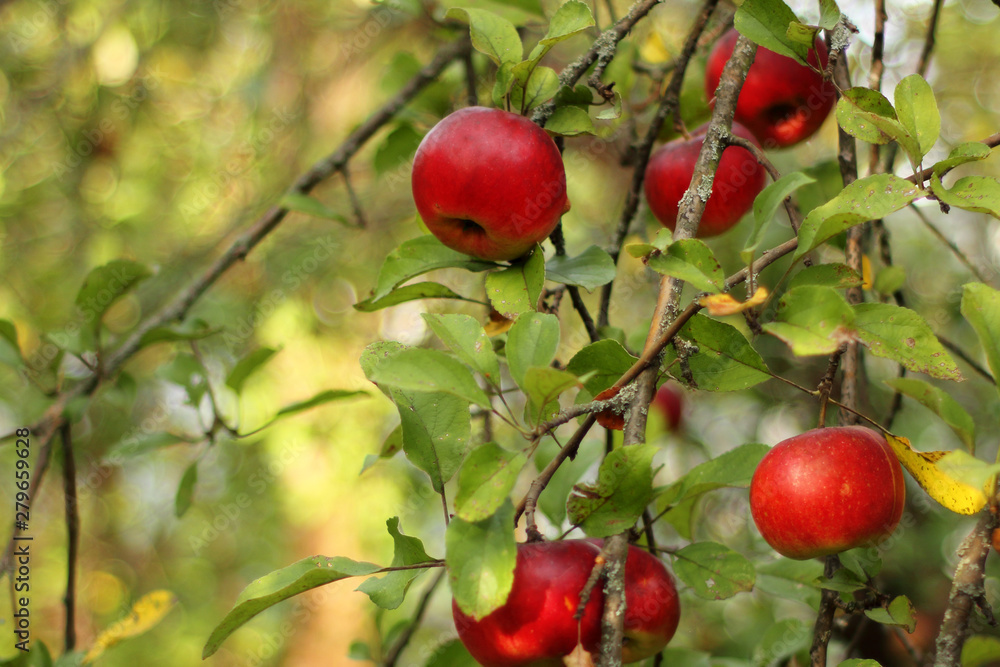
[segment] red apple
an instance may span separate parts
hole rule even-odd
[[[836,101],[836,89],[832,83],[824,80],[820,73],[801,64],[793,59],[759,47],[738,98],[735,120],[749,128],[765,148],[782,148],[801,142],[814,134],[821,126]],[[733,28],[720,38],[710,54],[706,68],[705,88],[709,99],[714,97],[724,67],[731,55],[739,35]],[[821,71],[827,65],[827,50],[823,41],[817,38],[807,61]]]
[[[766,172],[750,151],[738,146],[728,146],[723,152],[708,200],[699,225],[697,237],[708,237],[720,234],[731,228],[751,209],[754,199],[765,186]],[[646,168],[644,190],[650,208],[657,219],[671,230],[675,229],[680,200],[690,185],[695,166],[707,129],[706,125],[696,129],[689,139],[678,138],[665,144],[652,155]],[[735,122],[732,127],[733,134],[757,143],[750,131]]]
[[[475,659],[485,667],[542,667],[563,665],[562,657],[570,654],[580,642],[586,647],[598,646],[600,641],[600,617],[603,606],[603,587],[599,584],[594,588],[582,618],[578,623],[574,618],[580,598],[600,550],[595,545],[583,540],[560,541],[519,544],[512,589],[505,604],[482,619],[476,620],[462,612],[453,601],[453,615],[460,639]]]
[[[553,140],[545,131],[524,117],[498,109],[468,107],[452,113],[437,124],[422,140],[415,154],[412,176],[412,192],[420,216],[430,231],[445,245],[457,251],[485,260],[510,260],[520,257],[549,236],[570,205],[567,197],[565,173],[561,155]]]
[[[805,559],[836,553],[868,544],[876,544],[891,535],[900,520],[905,500],[905,489],[901,465],[881,433],[860,426],[815,428],[779,443],[764,456],[752,477],[749,496],[752,516],[762,536],[779,553],[790,558]]]
[[[663,417],[667,428],[670,430],[675,431],[679,429],[682,422],[683,414],[683,394],[681,389],[673,383],[668,382],[660,386],[655,395],[653,400],[653,404]]]
[[[622,660],[624,664],[640,661],[661,651],[671,640],[679,623],[680,609],[678,594],[673,580],[662,561],[639,547],[629,545],[625,566],[625,593],[624,638]],[[584,647],[592,653],[598,653],[599,643]],[[601,546],[604,540],[590,539],[596,545]]]

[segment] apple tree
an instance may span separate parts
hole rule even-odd
[[[19,382],[24,395],[5,395],[3,416],[16,515],[2,570],[16,591],[29,581],[28,552],[47,469],[62,472],[66,551],[44,574],[58,571],[63,656],[53,661],[37,598],[11,594],[16,652],[4,665],[75,665],[112,660],[115,646],[169,619],[178,597],[164,586],[125,604],[128,613],[77,643],[78,572],[114,556],[87,555],[86,524],[125,510],[102,508],[103,485],[117,467],[173,511],[158,530],[183,533],[193,573],[228,533],[277,546],[285,531],[266,494],[288,463],[303,477],[342,474],[341,467],[282,462],[278,468],[239,464],[245,445],[326,409],[371,422],[343,432],[330,425],[330,449],[362,432],[363,462],[351,492],[336,497],[385,529],[377,563],[352,549],[255,563],[242,540],[217,606],[199,608],[196,636],[200,658],[220,664],[264,664],[280,649],[251,656],[229,648],[261,622],[280,627],[281,642],[319,632],[303,599],[329,588],[356,587],[372,620],[333,664],[982,665],[1000,659],[991,604],[997,593],[995,562],[986,559],[1000,527],[994,421],[1000,372],[999,181],[990,157],[1000,142],[995,113],[972,114],[950,80],[975,57],[948,56],[983,20],[984,9],[942,3],[374,2],[339,36],[344,63],[389,53],[382,98],[313,157],[314,142],[300,136],[298,158],[310,156],[297,179],[255,181],[244,192],[254,216],[225,231],[201,198],[177,192],[187,220],[213,220],[207,232],[186,224],[176,241],[199,237],[197,257],[125,253],[89,267],[70,304],[72,323],[45,329],[12,309],[0,323],[0,359],[11,382]],[[322,345],[285,363],[276,343],[290,332],[330,326],[327,340],[356,340],[318,387],[262,411],[260,377],[310,377],[311,366],[324,366]],[[147,120],[136,97],[96,105],[88,155],[62,171],[77,174],[93,205],[102,179],[99,155],[125,130],[110,120],[117,109],[135,134]],[[315,275],[323,265],[367,282],[331,325],[317,313],[283,309],[309,289],[315,303],[325,303]],[[188,451],[163,497],[162,478],[132,462]],[[237,6],[215,8],[231,44],[253,37]],[[277,115],[266,148],[280,171],[283,146],[274,136],[293,122]],[[212,294],[229,289],[257,300],[249,316]],[[13,211],[43,206],[19,180]],[[220,193],[253,178],[236,166],[216,185]],[[296,258],[244,270],[257,254],[286,252]],[[310,226],[279,250],[268,245],[290,225]],[[123,409],[155,396],[154,406],[122,420]],[[205,529],[182,528],[185,516],[206,512]],[[31,89],[29,73],[13,74],[16,94]],[[100,42],[108,55],[122,52],[121,42]],[[141,516],[122,535],[143,534]],[[25,327],[42,332],[26,348]]]

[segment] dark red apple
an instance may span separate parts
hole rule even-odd
[[[567,197],[565,173],[561,155],[553,140],[545,131],[524,117],[498,109],[468,107],[452,113],[437,124],[422,140],[415,154],[412,176],[412,192],[419,214],[430,231],[445,245],[457,251],[485,260],[510,260],[520,257],[549,236],[570,205]]]
[[[663,417],[668,430],[675,431],[679,429],[682,422],[683,414],[683,394],[681,389],[671,381],[660,386],[655,395],[652,403]]]
[[[504,605],[478,621],[465,615],[453,601],[453,615],[460,639],[475,659],[485,667],[542,667],[563,665],[562,658],[571,653],[580,642],[586,647],[598,646],[600,641],[600,617],[603,606],[603,587],[599,584],[594,588],[582,618],[578,623],[574,618],[580,598],[600,550],[595,545],[583,540],[560,541],[519,544],[512,589]]]
[[[735,120],[749,128],[766,149],[791,146],[812,136],[821,126],[836,101],[836,90],[832,83],[824,80],[821,74],[786,56],[758,46],[754,62],[749,70],[738,99]],[[706,68],[705,89],[710,100],[714,97],[724,67],[731,55],[739,35],[733,28],[718,40],[709,57]],[[827,48],[818,37],[815,41],[815,49],[809,52],[808,62],[819,70],[825,69],[827,62]]]
[[[723,152],[708,200],[699,225],[697,237],[710,237],[723,233],[735,225],[752,207],[754,199],[765,186],[766,172],[750,151],[738,146],[728,146]],[[673,230],[676,225],[680,200],[690,185],[695,166],[707,129],[706,125],[696,129],[689,139],[678,138],[665,144],[652,155],[646,168],[644,188],[649,207],[661,224]],[[750,131],[735,122],[732,127],[733,134],[757,143]]]
[[[679,598],[673,579],[662,562],[648,552],[634,545],[629,545],[625,568],[625,595],[624,638],[622,660],[624,664],[640,661],[659,652],[669,643],[677,628],[680,616]],[[599,647],[599,642],[592,646],[584,645],[587,650],[596,654]],[[595,545],[601,546],[604,540],[590,539]]]
[[[905,500],[905,489],[901,465],[881,433],[860,426],[816,428],[783,441],[770,450],[761,461],[752,477],[749,496],[752,516],[762,536],[779,553],[792,559],[809,559],[879,542],[890,536],[900,520]]]

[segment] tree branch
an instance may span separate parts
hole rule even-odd
[[[67,582],[64,600],[65,616],[64,646],[67,653],[73,651],[76,643],[75,626],[76,575],[79,544],[79,512],[77,494],[75,461],[72,446],[71,425],[64,421],[60,429],[63,458],[63,476],[65,516],[67,531]]]

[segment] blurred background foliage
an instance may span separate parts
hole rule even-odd
[[[364,345],[379,338],[419,344],[430,340],[419,312],[463,310],[483,317],[481,308],[453,302],[416,302],[365,315],[351,306],[368,295],[386,252],[420,232],[409,192],[409,161],[420,138],[443,114],[467,103],[464,70],[457,63],[375,136],[349,165],[360,218],[339,175],[313,191],[339,221],[294,214],[199,301],[190,315],[218,332],[196,343],[153,344],[132,358],[119,378],[73,409],[82,530],[78,598],[78,646],[85,648],[147,591],[163,588],[176,594],[179,605],[149,633],[108,650],[99,665],[197,665],[205,639],[248,581],[317,552],[388,564],[393,554],[385,519],[399,515],[403,532],[421,537],[431,555],[444,556],[439,502],[425,478],[397,456],[359,473],[398,421],[393,406],[366,382],[357,362]],[[13,1],[0,5],[0,317],[13,321],[31,378],[0,365],[0,433],[30,424],[49,406],[51,391],[82,375],[81,361],[54,351],[70,344],[80,319],[73,302],[87,272],[118,257],[146,263],[156,274],[110,308],[101,340],[112,345],[197,275],[313,163],[326,155],[461,29],[437,24],[448,6],[481,6],[523,19],[507,2],[332,1]],[[683,41],[698,3],[676,0],[659,6],[635,30],[608,71],[632,112],[601,128],[602,135],[565,141],[571,211],[563,221],[570,253],[608,242],[632,174],[621,160],[649,117],[658,78]],[[395,612],[381,613],[346,582],[325,587],[269,610],[230,638],[209,662],[215,665],[340,665],[371,654],[413,613],[416,595]],[[998,9],[986,0],[948,0],[944,4],[929,78],[943,112],[942,139],[929,161],[943,157],[952,146],[996,133],[1000,113]],[[815,405],[773,381],[737,395],[690,394],[685,436],[651,432],[666,465],[657,481],[667,483],[700,461],[745,442],[773,443],[814,425]],[[798,624],[812,625],[809,606],[758,592],[711,604],[685,594],[681,629],[671,646],[747,661],[771,634],[795,653]],[[956,545],[972,524],[920,501],[923,493],[911,485],[912,520],[884,556],[886,588],[910,595],[922,613],[918,643],[932,635],[945,600]],[[887,222],[909,302],[944,336],[976,355],[974,334],[959,316],[960,287],[972,275],[909,210]],[[58,460],[32,512],[32,641],[61,651],[66,555]],[[770,553],[748,521],[745,492],[709,494],[696,513],[695,532],[767,561]],[[996,220],[956,210],[947,216],[925,201],[921,209],[996,287],[1000,231]],[[914,68],[925,34],[929,2],[888,2],[886,91]],[[812,142],[771,156],[783,172],[806,168],[820,180],[799,196],[805,210],[839,190],[835,156],[836,129],[832,117]],[[628,256],[622,258],[611,320],[630,339],[644,336],[657,292],[655,276]],[[945,387],[977,420],[981,458],[996,452],[997,394],[970,371],[965,383]],[[282,407],[332,388],[369,392],[292,416],[246,438],[215,429],[204,383],[213,386],[220,418],[242,434],[263,426]],[[958,438],[920,406],[907,402],[894,427],[921,449],[958,448]],[[425,665],[435,647],[453,637],[447,592],[441,589],[402,664]],[[603,437],[593,434],[578,461],[559,474],[542,500],[557,523],[563,494],[603,452]],[[795,360],[777,340],[756,341],[772,369],[809,385],[822,374],[825,360]],[[862,32],[850,51],[854,83],[865,82],[873,37],[869,3],[841,2]],[[688,124],[707,119],[701,76],[704,48],[687,76],[682,112]],[[262,347],[280,351],[236,393],[224,381],[239,360]],[[871,414],[885,414],[894,367],[869,360]],[[564,303],[563,361],[587,341],[576,317]],[[743,231],[710,242],[729,271],[736,270]],[[451,271],[434,277],[466,294],[481,295],[481,276]],[[594,39],[587,34],[558,45],[548,62],[558,70]],[[174,501],[186,469],[198,462],[190,508],[178,518]],[[626,12],[628,1],[593,2],[600,27]],[[479,99],[486,104],[493,74],[485,58],[474,55]],[[633,231],[636,240],[654,234],[658,226],[644,209]],[[4,585],[0,631],[11,622],[10,586]],[[13,470],[13,446],[0,445],[0,471]],[[875,633],[891,659],[903,660],[902,647]],[[678,650],[671,661],[704,664],[702,655]],[[123,441],[144,444],[123,457],[108,457]],[[772,285],[788,265],[779,262],[759,279]],[[995,158],[975,165],[976,173],[1000,174]],[[0,503],[12,507],[12,484],[2,481]],[[773,243],[788,237],[784,220],[769,233]],[[808,19],[817,9],[800,1],[791,6]],[[542,26],[528,22],[526,42],[541,35]],[[0,659],[14,657],[12,641],[3,641]],[[499,433],[500,444],[516,445],[515,435]],[[995,603],[1000,587],[991,577],[989,597]],[[665,542],[679,539],[664,525]]]

